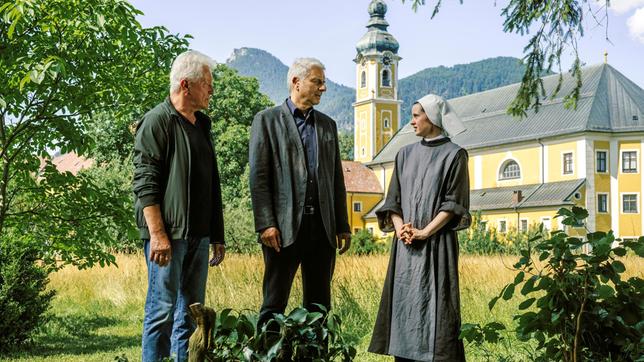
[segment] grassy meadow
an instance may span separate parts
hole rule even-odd
[[[5,361],[112,361],[118,356],[125,356],[131,361],[140,361],[140,342],[146,284],[146,266],[142,255],[118,255],[118,267],[95,268],[81,271],[69,267],[51,275],[49,286],[57,291],[50,313],[51,319],[44,325],[33,343],[21,352],[0,358]],[[343,317],[343,330],[356,342],[358,349],[357,361],[391,361],[391,358],[366,353],[376,313],[388,260],[386,255],[369,256],[340,256],[337,261],[333,287],[333,309]],[[499,302],[492,312],[487,309],[488,301],[499,292],[502,287],[513,279],[514,272],[508,268],[515,262],[515,257],[501,256],[460,256],[461,301],[463,323],[485,323],[495,319],[511,326],[513,314],[519,302]],[[261,302],[261,284],[263,265],[260,255],[233,255],[228,255],[222,266],[210,269],[206,304],[217,309],[230,308],[255,314]],[[628,270],[625,274],[643,276],[644,264],[641,258],[628,257],[624,261]],[[294,285],[289,308],[298,305],[301,299],[301,285],[298,277]],[[468,360],[485,360],[482,350],[465,345]],[[511,339],[502,351],[520,351],[524,346]]]

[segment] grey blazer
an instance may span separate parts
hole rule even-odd
[[[260,232],[269,227],[277,227],[281,234],[282,247],[286,247],[294,243],[301,225],[306,188],[307,172],[304,149],[293,117],[285,101],[281,106],[276,106],[260,112],[256,115],[252,123],[249,149],[250,161],[250,186],[256,231]],[[343,176],[336,125],[331,118],[320,112],[314,110],[318,149],[318,162],[317,177],[320,211],[328,240],[333,247],[337,247],[336,234],[350,231],[346,206],[346,193]]]

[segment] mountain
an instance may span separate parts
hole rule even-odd
[[[403,102],[401,109],[402,125],[408,122],[412,102],[429,93],[439,94],[447,99],[495,88],[513,83],[520,82],[525,68],[520,59],[509,57],[495,57],[467,64],[461,64],[450,67],[439,66],[425,69],[399,80],[399,97]],[[246,47],[235,50],[225,64],[237,70],[241,75],[256,77],[260,83],[260,91],[269,96],[274,103],[279,104],[288,96],[286,80],[288,69],[280,60],[264,50]],[[322,98],[321,104],[316,108],[332,117],[338,122],[339,128],[348,131],[353,131],[353,113],[352,104],[355,100],[355,89],[338,84],[327,78],[327,92]],[[353,67],[353,63],[347,62],[347,66]]]
[[[520,59],[511,57],[496,57],[466,64],[460,64],[449,67],[440,66],[426,69],[404,78],[399,81],[399,97],[403,102],[401,108],[402,120],[406,123],[409,118],[411,106],[417,99],[429,93],[437,94],[448,99],[492,89],[521,81],[525,68]]]
[[[228,66],[237,70],[241,75],[255,77],[259,80],[261,92],[265,94],[276,104],[280,104],[288,97],[287,78],[288,67],[270,53],[260,49],[244,47],[233,51],[233,53],[226,62]],[[355,90],[334,82],[327,78],[327,91],[322,97],[321,103],[315,108],[337,120],[340,129],[350,131],[353,127],[353,110],[351,105],[355,98]]]

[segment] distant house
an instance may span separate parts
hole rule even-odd
[[[362,229],[367,229],[373,233],[375,229],[372,225],[367,225],[364,216],[370,212],[382,199],[384,194],[381,186],[378,180],[370,169],[358,162],[350,161],[342,161],[342,166],[347,194],[347,203],[349,222],[352,232],[355,233]]]
[[[91,159],[86,159],[85,157],[79,156],[74,152],[70,152],[62,155],[57,155],[53,157],[52,162],[56,167],[59,172],[70,172],[74,175],[77,175],[79,171],[89,168],[93,165],[94,161]],[[41,168],[44,167],[45,162],[41,159]]]

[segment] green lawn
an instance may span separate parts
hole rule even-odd
[[[34,342],[22,351],[0,359],[6,361],[112,361],[118,356],[125,356],[130,361],[140,361],[140,340],[146,284],[146,272],[143,257],[139,255],[118,255],[119,267],[97,268],[81,271],[69,267],[52,275],[50,287],[57,291],[50,313],[51,318],[37,335]],[[343,319],[344,331],[357,343],[358,355],[355,361],[389,361],[393,359],[366,353],[378,304],[387,263],[387,255],[365,257],[343,256],[338,258],[333,288],[334,298],[334,309]],[[513,314],[519,301],[499,302],[492,312],[488,311],[487,303],[515,274],[507,268],[514,263],[514,257],[486,256],[462,256],[460,262],[462,318],[464,323],[485,323],[495,319],[511,326]],[[228,255],[222,267],[210,269],[206,304],[216,309],[229,308],[255,313],[261,301],[262,260],[259,256]],[[644,264],[640,258],[633,257],[626,260],[628,274],[642,275]],[[481,349],[466,345],[467,360],[485,360]],[[290,307],[300,304],[301,286],[298,280],[294,285]],[[512,353],[520,354],[527,346],[512,339],[509,342]]]

